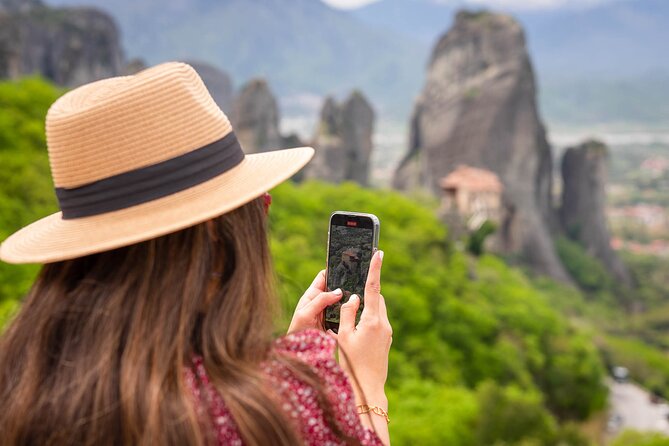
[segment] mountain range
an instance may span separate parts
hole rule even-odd
[[[406,119],[423,80],[426,63],[436,39],[450,27],[454,11],[462,5],[461,0],[382,0],[352,11],[337,10],[317,0],[49,0],[54,5],[91,4],[111,13],[119,22],[125,50],[129,57],[139,57],[151,64],[174,59],[201,59],[229,72],[237,86],[253,76],[265,76],[280,98],[332,94],[342,96],[355,87],[364,91],[382,116]],[[547,121],[585,124],[628,121],[655,124],[669,121],[669,69],[666,44],[669,40],[669,2],[665,0],[620,0],[588,8],[514,13],[525,27],[531,57],[538,75],[541,106]]]
[[[129,57],[139,57],[151,64],[174,59],[203,60],[227,71],[238,86],[253,76],[267,77],[275,92],[284,97],[306,93],[320,96],[328,93],[345,94],[360,86],[375,104],[410,107],[413,95],[419,90],[423,66],[422,62],[428,53],[427,46],[391,32],[374,29],[346,12],[332,8],[318,0],[114,0],[53,0],[49,4],[68,5],[84,4],[93,5],[109,12],[119,21],[123,44]]]
[[[523,24],[532,58],[539,76],[548,80],[567,79],[588,76],[610,79],[627,78],[660,70],[669,71],[669,59],[667,55],[667,43],[669,39],[669,29],[666,25],[669,15],[669,2],[665,0],[617,0],[589,7],[515,11],[511,13]],[[426,0],[382,0],[352,11],[354,16],[378,29],[391,30],[427,44],[431,45],[450,27],[455,11],[465,5],[462,1]]]

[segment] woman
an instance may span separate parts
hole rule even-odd
[[[357,328],[354,321],[359,299],[352,299],[342,307],[340,334],[322,333],[320,318],[325,307],[341,298],[341,292],[326,292],[322,271],[299,301],[287,336],[272,341],[273,310],[277,302],[271,285],[272,271],[266,230],[269,201],[262,193],[294,174],[312,158],[313,148],[299,148],[244,156],[226,116],[217,108],[196,72],[188,65],[169,62],[130,76],[97,81],[67,93],[49,109],[46,125],[50,164],[61,211],[19,230],[0,245],[0,259],[13,263],[45,263],[17,316],[3,334],[0,346],[0,434],[4,444],[247,444],[268,445],[321,444],[388,444],[387,401],[384,392],[391,332],[380,287],[381,251],[374,255],[365,292],[366,305]],[[335,344],[340,348],[341,368],[334,360]]]

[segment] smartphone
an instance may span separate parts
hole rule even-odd
[[[336,211],[330,216],[328,238],[326,278],[326,286],[329,292],[341,287],[343,293],[340,301],[327,307],[324,311],[324,328],[338,332],[340,317],[341,304],[346,303],[352,294],[357,294],[360,298],[360,306],[356,316],[356,324],[358,323],[364,306],[364,290],[371,259],[378,247],[380,220],[372,214],[342,211]]]

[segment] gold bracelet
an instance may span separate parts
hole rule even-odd
[[[387,412],[382,408],[378,406],[371,406],[364,404],[357,406],[358,414],[365,414],[371,412],[380,416],[384,417],[388,424],[390,423],[389,417]]]

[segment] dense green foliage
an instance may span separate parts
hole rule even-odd
[[[468,237],[467,244],[467,249],[470,253],[478,256],[484,253],[484,244],[487,237],[492,234],[496,231],[496,224],[490,220],[486,220],[481,226]]]
[[[637,284],[635,291],[637,300],[643,305],[644,309],[650,309],[655,310],[666,307],[669,302],[669,264],[669,259],[646,255],[636,255],[628,253],[623,256],[624,263],[629,267],[634,280]],[[669,328],[669,324],[665,324],[663,328]],[[669,321],[669,317],[664,320]],[[669,349],[669,344],[665,346]]]
[[[612,444],[612,446],[669,446],[669,438],[658,433],[643,433],[635,431],[624,431]]]
[[[570,275],[579,286],[587,291],[608,291],[612,286],[612,281],[608,273],[600,261],[587,254],[581,245],[564,237],[559,237],[555,243],[558,255]]]
[[[669,277],[667,273],[669,262],[654,257],[627,254],[623,257],[635,284],[634,289],[618,287],[599,261],[588,255],[582,246],[565,238],[559,238],[556,242],[557,251],[566,268],[585,294],[562,289],[550,283],[541,284],[549,294],[557,297],[551,301],[570,312],[586,313],[595,330],[602,331],[598,342],[608,367],[620,365],[627,367],[630,371],[632,378],[650,390],[664,396],[669,397],[669,325]],[[571,294],[566,305],[563,300]]]
[[[0,241],[24,225],[57,210],[55,197],[49,171],[44,131],[44,120],[47,107],[62,93],[51,85],[38,79],[26,79],[16,82],[0,82]],[[16,267],[0,262],[0,326],[15,311],[17,299],[26,291],[38,270],[34,265]]]
[[[606,362],[612,366],[623,365],[628,368],[632,377],[651,391],[664,396],[669,396],[669,355],[638,340],[616,336],[606,336],[603,346]]]

